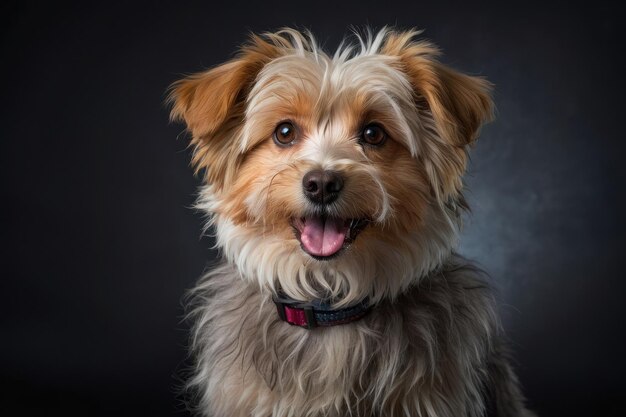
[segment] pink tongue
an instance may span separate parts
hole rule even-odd
[[[332,219],[330,218],[324,219],[320,217],[307,217],[304,221],[304,225],[301,231],[301,242],[307,252],[312,255],[319,256],[330,256],[337,252],[342,248],[348,227],[344,225],[344,221],[340,219]]]

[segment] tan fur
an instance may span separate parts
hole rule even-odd
[[[483,79],[462,74],[446,67],[435,60],[439,53],[435,47],[426,42],[412,43],[413,32],[389,35],[382,53],[400,57],[398,65],[408,76],[415,89],[419,105],[432,116],[439,140],[429,143],[429,158],[425,161],[427,168],[432,171],[437,183],[435,190],[443,199],[453,197],[462,190],[461,176],[465,172],[467,159],[465,146],[473,143],[483,122],[490,120],[492,116],[492,104],[490,96],[491,84]]]
[[[476,140],[480,126],[492,116],[491,85],[483,79],[460,74],[436,61],[437,49],[427,42],[414,40],[417,32],[384,31],[358,39],[361,47],[343,46],[331,57],[319,49],[311,35],[289,29],[253,38],[232,61],[175,83],[171,89],[172,119],[185,121],[192,138],[194,167],[206,174],[198,205],[208,215],[225,262],[202,278],[192,296],[193,342],[196,364],[189,386],[196,395],[199,413],[214,416],[406,416],[439,417],[482,416],[488,411],[500,416],[527,416],[515,377],[507,362],[489,288],[479,272],[453,254],[465,204],[462,194],[462,178],[467,162],[467,147]],[[346,250],[332,260],[317,261],[302,250],[290,224],[315,210],[302,191],[302,177],[313,168],[340,172],[345,182],[340,198],[327,208],[329,214],[343,219],[368,218],[371,223]],[[361,321],[335,327],[306,330],[280,322],[270,297],[279,289],[296,300],[327,299],[338,308],[369,298],[376,308]],[[377,122],[388,133],[388,140],[378,148],[358,141],[364,125]],[[277,125],[289,120],[296,130],[296,141],[290,146],[279,146],[271,139]]]
[[[236,153],[229,135],[220,134],[237,127],[243,116],[243,100],[254,81],[256,75],[264,65],[279,55],[282,50],[255,36],[251,44],[243,48],[239,56],[235,59],[214,69],[193,75],[172,85],[168,100],[173,106],[170,119],[185,122],[192,133],[192,144],[194,148],[193,163],[197,171],[204,169],[209,182],[223,185],[221,180],[233,177],[232,168],[237,167]]]

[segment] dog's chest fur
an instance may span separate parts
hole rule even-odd
[[[273,303],[259,291],[258,287],[243,280],[227,264],[217,268],[201,281],[196,291],[194,344],[199,360],[192,384],[200,395],[203,409],[213,416],[342,416],[350,414],[357,416],[482,416],[486,409],[484,392],[489,379],[489,367],[499,335],[490,290],[475,269],[455,263],[428,277],[394,302],[380,304],[364,319],[347,325],[309,330],[291,326],[279,320]]]

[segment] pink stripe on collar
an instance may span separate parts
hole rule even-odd
[[[306,315],[304,310],[302,309],[293,308],[288,306],[284,306],[285,317],[285,321],[289,323],[297,325],[307,327],[307,320]]]

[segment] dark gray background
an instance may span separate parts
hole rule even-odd
[[[624,207],[624,73],[623,11],[597,0],[584,6],[523,4],[494,7],[467,3],[369,1],[288,3],[188,2],[156,2],[141,4],[129,1],[125,4],[79,2],[73,5],[25,5],[15,2],[2,5],[1,48],[2,108],[0,112],[3,240],[0,370],[4,384],[0,409],[16,415],[49,415],[53,411],[82,416],[186,416],[175,391],[178,371],[185,359],[186,324],[182,323],[180,299],[214,255],[209,238],[199,239],[202,217],[190,209],[198,182],[192,175],[181,125],[170,125],[163,103],[165,88],[180,76],[227,60],[249,31],[264,31],[287,25],[309,26],[332,51],[351,25],[418,27],[445,51],[444,62],[469,73],[487,76],[496,86],[497,120],[486,127],[472,157],[468,196],[474,212],[468,217],[461,251],[487,268],[499,287],[504,324],[516,350],[519,373],[531,404],[543,416],[624,416],[624,275],[623,271]]]

